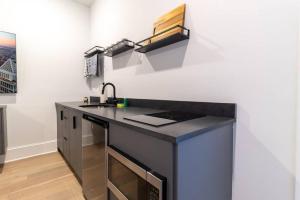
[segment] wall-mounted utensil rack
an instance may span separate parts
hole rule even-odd
[[[116,55],[120,54],[134,48],[135,47],[135,43],[134,42],[127,39],[123,39],[123,40],[118,42],[115,44],[111,45],[111,46],[106,48],[105,51],[104,55],[111,57],[115,56]]]
[[[98,46],[94,46],[94,47],[85,52],[85,56],[86,58],[91,57],[96,54],[100,54],[104,52],[105,50],[105,48]]]
[[[135,44],[138,48],[134,50],[141,53],[146,53],[154,50],[160,48],[179,42],[185,40],[189,39],[190,35],[190,30],[182,26],[178,25],[175,26],[170,28],[166,30],[154,35]],[[153,42],[150,40],[152,40],[159,37],[157,36],[161,36],[166,33],[174,30],[176,29],[181,29],[181,31],[179,31],[169,36],[163,38],[157,41]]]

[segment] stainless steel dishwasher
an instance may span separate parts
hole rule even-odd
[[[83,115],[82,122],[82,180],[83,194],[87,200],[107,200],[106,173],[105,150],[107,143],[108,123],[102,120],[87,115]]]

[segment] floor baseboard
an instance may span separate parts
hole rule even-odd
[[[0,163],[4,161],[5,161],[5,163],[23,159],[31,157],[45,154],[58,151],[57,150],[57,142],[56,140],[53,140],[45,142],[31,144],[29,145],[25,145],[17,147],[12,148],[8,148],[6,155],[1,157],[0,159]]]

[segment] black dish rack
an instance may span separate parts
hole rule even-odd
[[[134,42],[127,39],[125,39],[121,40],[122,41],[116,43],[116,44],[111,45],[111,46],[106,48],[104,54],[105,56],[112,57],[127,51],[134,48],[135,47],[135,43]]]
[[[154,35],[135,44],[138,48],[134,50],[141,53],[146,53],[154,50],[160,48],[176,43],[181,41],[186,40],[190,38],[190,30],[182,26],[178,25],[175,26],[170,28],[164,31]],[[178,28],[180,28],[182,31],[171,35],[167,37],[157,41],[153,42],[151,42],[152,39],[163,34]],[[144,43],[148,41],[148,43],[146,44]]]
[[[105,50],[105,48],[98,46],[94,46],[94,47],[85,52],[85,57],[88,58],[94,56],[96,54],[100,54],[104,52]]]

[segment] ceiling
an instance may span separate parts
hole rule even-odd
[[[93,0],[73,0],[75,1],[82,4],[89,6],[93,4],[92,3],[95,1]]]

